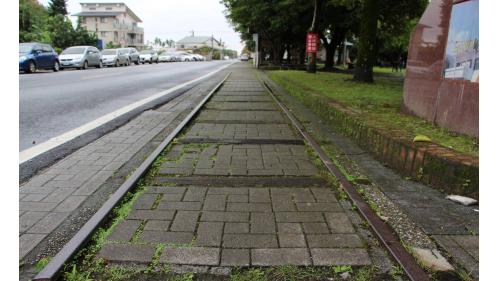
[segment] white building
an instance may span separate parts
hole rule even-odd
[[[178,50],[192,50],[204,47],[207,47],[217,49],[222,49],[223,46],[221,45],[220,41],[211,36],[196,36],[192,35],[184,38],[178,41],[177,41],[175,45]]]
[[[95,32],[98,38],[102,40],[104,47],[108,42],[125,47],[133,47],[142,48],[144,45],[144,32],[143,28],[137,25],[143,21],[124,3],[80,3],[81,7],[81,12],[73,15],[79,17],[81,26],[92,32]]]

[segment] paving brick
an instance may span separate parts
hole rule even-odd
[[[20,201],[31,202],[37,202],[42,201],[46,196],[47,198],[47,194],[40,194],[36,193],[34,194],[23,194],[26,195],[22,197],[22,199],[20,195]],[[21,195],[23,195],[22,193]]]
[[[199,212],[197,211],[178,211],[176,214],[174,219],[170,228],[171,231],[175,231],[194,232],[196,228],[196,225],[198,220]]]
[[[147,209],[145,210],[151,209],[153,205],[157,198],[157,194],[142,194],[134,203],[132,207],[134,209]]]
[[[201,210],[201,206],[202,206],[201,202],[175,202],[161,201],[157,208],[157,209],[162,210],[190,210],[194,211]]]
[[[228,212],[208,211],[204,211],[202,214],[201,221],[209,221],[230,222],[248,222],[249,220],[249,212]]]
[[[123,244],[105,244],[102,248],[98,255],[98,257],[102,258],[110,262],[115,262],[119,263],[123,262],[130,263],[147,263],[151,262],[155,251],[155,246],[145,245]]]
[[[46,202],[23,202],[23,201],[19,203],[19,210],[22,211],[51,211],[56,207],[58,203]]]
[[[183,196],[183,194],[181,193],[169,193],[167,194],[163,194],[161,200],[163,202],[180,202],[182,200]]]
[[[291,212],[296,211],[296,208],[291,196],[289,195],[285,195],[280,194],[276,195],[272,195],[272,207],[274,212],[278,212],[291,211]]]
[[[348,217],[343,213],[338,212],[340,213],[325,213],[325,215],[326,221],[332,233],[355,233],[355,231]]]
[[[351,265],[355,266],[362,265],[370,265],[371,263],[370,259],[366,250],[364,249],[310,249],[313,262],[314,266],[320,266],[343,265]]]
[[[145,193],[155,193],[174,194],[185,194],[183,193],[187,190],[186,189],[185,187],[179,187],[159,186],[149,186],[145,188]]]
[[[69,196],[54,209],[55,212],[70,212],[78,208],[85,199],[87,199],[87,196]]]
[[[350,248],[363,247],[363,244],[359,237],[355,234],[308,234],[307,237],[308,244],[310,248]]]
[[[267,203],[231,203],[231,202],[227,204],[227,211],[241,211],[260,212],[272,212],[271,204]]]
[[[112,176],[114,171],[100,171],[89,180],[82,185],[78,187],[78,189],[72,194],[75,195],[81,195],[88,196],[93,194],[108,178]]]
[[[174,211],[156,210],[132,210],[129,214],[127,218],[128,219],[149,220],[149,219],[158,220],[172,220],[175,212]]]
[[[249,233],[249,224],[247,223],[233,223],[227,222],[229,223],[225,223],[224,233]]]
[[[279,222],[324,222],[324,219],[321,212],[275,212],[276,221]]]
[[[321,234],[330,233],[329,229],[326,223],[303,223],[304,233],[309,234]]]
[[[248,199],[249,200],[247,195],[240,195],[230,194],[232,195],[228,195],[228,202],[244,203],[248,203]]]
[[[280,233],[279,235],[278,233],[279,244],[280,248],[300,248],[307,247],[305,239],[303,234],[296,234]]]
[[[226,207],[226,195],[207,195],[204,202],[203,206],[203,210],[210,211],[224,211]]]
[[[114,228],[112,233],[107,237],[107,240],[116,241],[120,241],[127,242],[131,240],[134,234],[137,230],[141,224],[141,221],[137,220],[125,220],[120,223]]]
[[[275,233],[276,231],[276,227],[274,217],[272,214],[268,213],[257,213],[253,212],[252,214],[251,212],[251,226],[250,224],[251,233]]]
[[[252,249],[251,252],[252,266],[268,266],[291,265],[306,266],[311,265],[311,263],[308,250],[305,248],[301,248],[295,249],[291,248],[289,249]]]
[[[249,266],[250,264],[250,251],[247,249],[222,249],[221,260],[220,266]]]
[[[27,232],[30,233],[43,233],[47,234],[51,232],[55,229],[68,217],[69,213],[64,213],[50,212],[43,218],[32,226]]]
[[[269,190],[268,188],[250,188],[249,191],[249,202],[252,203],[270,203],[271,201]]]
[[[338,202],[333,191],[331,189],[327,188],[310,188],[311,192],[313,193],[315,198],[317,202]]]
[[[195,244],[198,246],[206,246],[215,247],[221,245],[223,228],[225,223],[219,222],[201,222],[198,227],[197,232],[197,236]]]
[[[32,226],[39,221],[49,213],[47,212],[25,212],[20,216],[19,221],[19,232],[24,232],[30,228]]]
[[[318,212],[343,212],[343,210],[339,203],[296,203],[298,211],[305,212],[311,212],[309,211]]]
[[[166,247],[163,251],[159,259],[160,263],[177,264],[202,265],[217,266],[219,263],[220,248],[190,247],[182,247],[174,248]]]
[[[300,223],[277,223],[278,231],[278,233],[289,234],[299,234],[303,233]]]
[[[172,221],[162,220],[148,220],[144,227],[144,230],[152,230],[163,231],[167,231],[171,222]]]
[[[73,188],[57,188],[50,194],[43,199],[42,202],[55,202],[59,203],[61,202],[73,193],[76,190]]]
[[[207,188],[205,187],[189,187],[183,199],[183,201],[202,201],[204,198],[207,191]]]
[[[223,247],[226,248],[277,248],[278,246],[277,240],[275,235],[269,234],[224,234],[223,239]]]
[[[194,235],[192,232],[172,232],[144,230],[142,234],[139,239],[141,241],[156,243],[175,244],[188,244],[192,242]]]
[[[220,188],[214,187],[208,189],[208,193],[206,194],[242,194],[247,195],[248,193],[248,188],[230,187],[222,187]]]
[[[46,236],[46,234],[24,234],[19,237],[19,257],[20,261],[23,258],[41,242]]]

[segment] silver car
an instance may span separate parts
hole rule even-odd
[[[140,52],[140,57],[142,65],[143,64],[149,62],[151,65],[153,62],[158,63],[159,61],[159,60],[157,52],[153,50],[144,50]]]
[[[70,47],[61,52],[59,56],[60,66],[61,69],[65,68],[69,68],[86,69],[90,66],[94,66],[100,68],[102,67],[101,53],[98,49],[92,46],[73,46],[75,47]]]
[[[140,62],[140,53],[136,50],[138,49],[133,48],[129,47],[131,48],[121,48],[121,50],[124,50],[128,56],[129,58],[130,63],[135,63],[137,66]]]
[[[130,65],[130,61],[128,55],[125,50],[121,49],[106,49],[101,52],[102,56],[102,61],[103,65],[108,66],[115,66]]]

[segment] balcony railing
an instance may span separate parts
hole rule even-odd
[[[114,22],[113,25],[114,28],[123,31],[125,31],[133,33],[144,33],[144,29],[135,25],[130,24],[118,23]]]

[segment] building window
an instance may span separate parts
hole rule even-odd
[[[86,17],[80,17],[80,23],[85,24],[86,24]]]
[[[107,18],[105,17],[101,17],[100,20],[101,23],[106,23],[107,22]]]
[[[107,7],[104,9],[108,10],[112,10],[112,7]]]
[[[107,35],[105,31],[101,31],[101,36],[104,37]]]
[[[96,10],[96,8],[94,7],[90,7],[89,10]]]

